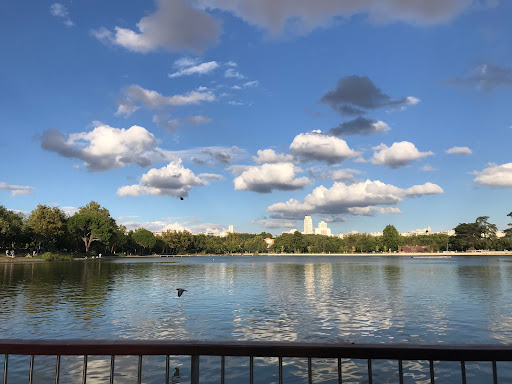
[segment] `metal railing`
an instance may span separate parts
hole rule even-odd
[[[56,356],[55,369],[55,383],[59,384],[61,356],[83,356],[82,384],[87,382],[88,356],[110,356],[110,384],[114,383],[115,356],[138,356],[137,383],[141,383],[142,375],[143,356],[166,356],[165,383],[169,383],[169,355],[190,356],[191,384],[199,384],[199,356],[221,356],[221,384],[225,379],[225,356],[240,356],[249,357],[250,383],[254,383],[254,357],[278,357],[278,382],[283,384],[283,357],[292,357],[307,358],[308,382],[312,384],[312,358],[337,358],[338,383],[342,383],[342,359],[362,359],[367,360],[368,383],[373,384],[372,360],[398,360],[398,375],[400,384],[404,382],[403,361],[414,360],[424,360],[429,362],[430,383],[435,383],[435,374],[434,363],[439,361],[460,362],[462,383],[466,383],[466,361],[492,362],[493,383],[498,383],[498,375],[496,362],[512,361],[512,346],[506,345],[426,345],[404,344],[329,344],[278,342],[257,342],[239,341],[225,342],[175,341],[121,340],[117,341],[97,340],[0,340],[0,355],[4,355],[3,383],[8,384],[9,355],[21,355],[30,356],[28,384],[32,384],[34,371],[34,356]]]

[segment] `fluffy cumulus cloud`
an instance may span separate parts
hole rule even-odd
[[[270,149],[265,149],[263,150],[257,150],[257,156],[252,157],[253,161],[260,164],[267,163],[290,163],[295,161],[295,159],[292,155],[286,154],[277,154],[274,150]]]
[[[479,184],[494,187],[499,187],[512,188],[512,163],[507,163],[499,165],[491,163],[487,167],[481,171],[474,171],[475,176],[474,181]]]
[[[140,103],[149,109],[161,109],[167,107],[175,107],[189,105],[195,105],[204,102],[212,102],[216,100],[216,97],[212,91],[202,87],[182,95],[165,96],[156,91],[146,89],[138,85],[134,84],[123,90],[123,97],[118,100],[118,109],[115,115],[123,115],[128,116],[136,110],[138,109],[137,103]]]
[[[207,74],[213,71],[219,67],[219,64],[215,61],[205,62],[201,63],[197,63],[192,60],[187,60],[186,58],[176,60],[174,65],[178,70],[168,75],[170,78],[174,78],[193,75],[202,75]]]
[[[273,190],[279,190],[288,191],[301,189],[312,183],[307,177],[296,177],[296,173],[302,171],[291,163],[285,163],[267,164],[269,163],[259,166],[247,167],[239,176],[234,179],[235,190],[246,190],[261,193],[269,193]]]
[[[389,166],[391,168],[396,168],[408,165],[415,160],[430,156],[434,154],[433,152],[420,152],[413,143],[405,141],[392,143],[391,148],[384,144],[374,147],[374,154],[371,160],[373,164]]]
[[[123,47],[133,52],[146,53],[162,49],[170,51],[190,51],[198,53],[217,43],[221,30],[219,21],[208,14],[190,6],[188,2],[177,0],[156,0],[157,8],[156,12],[144,17],[136,24],[137,30],[128,29],[116,26],[113,31],[103,27],[92,31],[93,36],[103,42]]]
[[[127,129],[111,127],[96,121],[93,131],[74,133],[67,135],[57,130],[48,130],[43,133],[41,139],[41,145],[43,149],[57,153],[63,157],[80,159],[84,163],[89,171],[103,171],[122,167],[132,164],[136,164],[142,167],[149,166],[153,160],[162,158],[162,153],[157,147],[157,141],[153,135],[143,127],[133,126]]]
[[[328,131],[328,134],[339,137],[354,135],[361,135],[365,136],[378,133],[389,131],[390,128],[385,122],[364,118],[360,116],[353,120],[343,122],[339,126]]]
[[[117,192],[118,196],[137,196],[145,194],[154,195],[167,195],[177,197],[187,197],[190,190],[194,187],[208,185],[208,181],[202,179],[194,174],[190,169],[186,168],[182,165],[181,160],[170,162],[168,165],[158,169],[154,168],[142,175],[139,184],[124,186],[119,188]]]
[[[298,134],[294,139],[289,148],[292,153],[304,161],[311,161],[315,160],[320,161],[324,161],[330,164],[335,164],[340,163],[344,160],[358,156],[359,153],[351,149],[344,140],[334,137],[315,132]]]
[[[29,186],[13,185],[4,182],[0,182],[0,190],[5,190],[10,192],[13,197],[21,195],[33,194],[33,188]]]
[[[276,203],[268,207],[266,211],[273,212],[273,218],[280,219],[298,219],[303,218],[305,214],[327,214],[331,215],[348,214],[354,215],[359,214],[367,215],[377,213],[401,213],[396,209],[381,209],[380,206],[387,206],[399,204],[407,197],[415,197],[426,195],[440,194],[444,192],[442,188],[436,184],[428,183],[421,185],[416,185],[405,189],[378,181],[367,180],[349,185],[336,181],[331,188],[320,186],[314,189],[312,193],[306,196],[303,202],[292,199],[285,202]]]
[[[68,9],[62,4],[60,3],[55,3],[50,6],[50,14],[60,19],[65,25],[69,27],[74,26],[74,23],[70,18]]]
[[[467,87],[489,92],[498,87],[512,87],[512,67],[499,66],[499,65],[489,63],[483,64],[473,67],[469,74],[465,76],[456,78],[449,80],[449,84],[456,86]]]
[[[344,115],[360,115],[365,113],[369,110],[381,108],[402,109],[407,106],[417,104],[420,100],[412,96],[395,99],[386,94],[372,82],[372,80],[365,76],[350,75],[342,78],[338,81],[336,88],[328,92],[321,98],[320,102],[327,104],[334,110]],[[355,121],[347,126],[354,128],[360,125],[364,121]]]
[[[468,147],[458,147],[456,146],[446,150],[447,155],[448,154],[467,155],[473,154],[470,148]]]
[[[249,23],[266,29],[273,35],[278,35],[285,31],[297,34],[304,34],[316,28],[330,25],[337,18],[343,17],[347,18],[359,14],[367,15],[370,19],[380,23],[387,22],[400,21],[416,25],[428,25],[445,22],[453,18],[471,5],[472,0],[432,0],[428,1],[416,0],[411,1],[391,0],[363,0],[359,1],[347,0],[331,0],[316,2],[304,0],[197,0],[195,2],[204,8],[221,10],[230,12]]]

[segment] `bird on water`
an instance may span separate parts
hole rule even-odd
[[[178,297],[181,297],[183,293],[184,292],[188,290],[181,288],[177,288],[178,293]]]

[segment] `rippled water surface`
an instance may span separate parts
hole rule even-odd
[[[256,256],[230,257],[206,256],[201,257],[99,260],[54,263],[0,264],[0,337],[5,338],[154,339],[247,340],[382,343],[386,342],[512,344],[512,258],[482,257],[439,259],[416,259],[396,257],[327,257],[311,256],[288,257]],[[284,359],[284,382],[295,383],[307,382],[307,361],[303,359]],[[243,358],[227,358],[226,382],[237,383],[248,382],[248,360]],[[116,360],[116,383],[133,383],[137,376],[135,357],[120,358]],[[337,369],[335,361],[326,359],[314,361],[314,382],[336,382]],[[256,382],[277,382],[277,367],[275,359],[255,359]],[[61,382],[80,382],[82,358],[65,357],[62,362]],[[108,382],[109,359],[95,358],[89,362],[88,383]],[[163,383],[163,359],[149,357],[144,363],[144,383]],[[406,382],[429,383],[428,366],[421,362],[405,362]],[[348,383],[366,382],[365,361],[344,361],[343,372]],[[27,382],[28,358],[9,359],[9,383]],[[219,359],[206,357],[201,360],[201,382],[219,382]],[[397,382],[395,362],[375,362],[375,382]],[[489,364],[468,364],[468,382],[493,382]],[[436,369],[436,382],[453,382],[458,364],[442,363]],[[44,357],[36,361],[36,382],[52,382],[53,373]],[[187,382],[189,378],[188,358],[177,358],[171,362],[180,372],[173,382]],[[501,380],[512,383],[512,373],[507,364],[498,365]],[[176,287],[188,289],[181,298],[177,298]]]

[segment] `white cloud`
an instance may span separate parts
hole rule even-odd
[[[209,181],[223,181],[224,179],[225,178],[221,175],[217,174],[206,173],[202,173],[197,176],[200,178]]]
[[[156,159],[162,159],[162,153],[157,147],[157,142],[153,134],[139,126],[133,126],[128,129],[111,127],[100,122],[94,122],[95,127],[92,131],[69,134],[67,138],[65,134],[55,130],[46,130],[41,137],[41,145],[43,149],[55,152],[65,157],[81,159],[90,171],[103,171],[116,168],[120,168],[132,164],[137,164],[142,167],[148,166]]]
[[[459,147],[455,146],[445,151],[448,154],[467,155],[473,154],[470,148],[466,147]]]
[[[74,22],[70,19],[69,15],[69,11],[67,9],[63,4],[59,3],[55,3],[50,6],[50,14],[61,19],[64,24],[69,27],[74,26]]]
[[[257,224],[262,226],[267,229],[282,228],[296,228],[297,226],[295,222],[291,220],[282,219],[260,219],[262,220],[257,220],[251,221],[251,224]]]
[[[186,57],[182,57],[174,61],[174,67],[178,68],[182,68],[191,67],[196,65],[200,63],[200,59],[196,58]]]
[[[371,19],[380,23],[398,21],[409,23],[413,25],[428,25],[445,22],[456,16],[472,4],[472,0],[443,0],[421,1],[373,0],[363,0],[359,1],[347,0],[338,0],[317,2],[305,0],[196,0],[203,8],[216,9],[230,12],[248,23],[267,29],[272,35],[279,35],[285,31],[295,34],[305,34],[316,28],[330,26],[337,18],[348,18],[357,14],[367,15]]]
[[[366,207],[356,207],[348,208],[348,213],[352,215],[359,216],[373,216],[377,213],[382,214],[400,214],[403,212],[399,208],[393,207],[383,207],[370,206]]]
[[[325,172],[320,173],[319,178],[325,179],[329,179],[335,181],[341,181],[347,183],[351,183],[355,182],[355,175],[362,173],[355,169],[345,168],[347,169],[341,169],[329,170]]]
[[[434,168],[431,165],[427,164],[420,168],[423,171],[428,172],[438,170]]]
[[[296,173],[301,172],[300,168],[295,167],[292,163],[277,163],[275,164],[264,164],[260,166],[254,166],[247,169],[234,179],[235,190],[247,190],[260,193],[270,193],[273,189],[288,191],[301,189],[305,186],[310,185],[311,181],[306,177],[297,178]]]
[[[246,88],[255,87],[259,86],[259,81],[255,80],[254,81],[250,81],[243,84],[242,83],[242,87]]]
[[[33,193],[33,187],[28,186],[14,185],[8,184],[4,182],[0,182],[0,190],[5,190],[10,191],[11,195],[11,196],[15,197],[15,196],[31,194]]]
[[[413,161],[422,158],[435,154],[431,151],[427,152],[420,152],[413,143],[405,141],[401,142],[395,142],[388,148],[384,143],[374,148],[374,154],[371,162],[374,164],[387,166],[391,168],[395,168],[409,164]]]
[[[139,184],[124,186],[119,188],[117,192],[118,196],[137,196],[145,194],[158,195],[168,195],[176,197],[187,197],[190,190],[194,187],[208,185],[207,181],[202,179],[197,176],[189,169],[183,167],[180,160],[170,162],[168,165],[158,169],[154,168],[142,175]]]
[[[156,0],[157,11],[143,18],[136,24],[138,31],[116,26],[113,32],[103,27],[92,31],[93,36],[104,42],[123,47],[133,52],[146,53],[164,49],[170,51],[183,51],[202,52],[208,47],[217,43],[221,30],[219,22],[206,13],[193,8],[184,1],[174,0]]]
[[[219,64],[215,61],[209,61],[211,62],[206,62],[196,65],[188,67],[183,68],[169,75],[170,78],[175,78],[184,76],[188,76],[197,74],[201,75],[209,73],[219,67]]]
[[[232,68],[230,68],[226,70],[224,76],[227,78],[245,79],[245,76],[241,74],[234,69]]]
[[[157,91],[145,89],[138,85],[134,84],[125,89],[124,92],[126,98],[130,103],[141,102],[146,108],[153,109],[159,109],[165,107],[170,107],[199,104],[204,101],[207,102],[212,102],[216,100],[216,98],[212,91],[202,87],[197,90],[191,91],[186,94],[182,95],[164,96]]]
[[[321,161],[325,161],[330,164],[334,164],[339,163],[347,159],[355,157],[359,155],[359,153],[349,148],[349,147],[345,141],[336,137],[321,134],[314,132],[297,135],[290,146],[290,151],[298,157],[305,161],[310,161],[314,160]]]
[[[302,217],[307,213],[312,214],[328,214],[332,215],[341,214],[362,214],[377,213],[381,212],[386,213],[398,213],[398,210],[382,210],[379,208],[368,208],[384,205],[395,205],[401,203],[405,197],[417,197],[422,195],[439,194],[444,193],[443,189],[436,184],[428,183],[421,185],[417,185],[404,189],[377,181],[366,180],[365,182],[356,183],[349,185],[339,182],[335,182],[333,186],[329,189],[323,186],[316,187],[311,194],[307,195],[302,203],[294,199],[283,202],[276,203],[268,207],[266,211],[273,212],[277,215],[275,218],[293,218],[298,219]]]
[[[230,147],[214,146],[209,147],[200,147],[177,151],[170,151],[160,150],[166,159],[173,160],[181,159],[191,161],[199,165],[215,166],[218,165],[227,165],[238,159],[241,155],[242,157],[246,151],[235,146]]]
[[[476,183],[493,187],[499,187],[512,188],[512,163],[507,163],[499,165],[491,163],[489,163],[487,168],[486,168],[481,171],[476,171],[472,172],[477,176],[473,179]]]
[[[196,116],[191,116],[187,117],[187,120],[189,124],[193,124],[194,125],[199,124],[203,124],[208,123],[212,121],[211,119],[200,115],[194,115]]]
[[[163,218],[163,220],[158,220],[150,222],[124,221],[120,222],[120,224],[125,226],[129,230],[134,230],[140,228],[144,228],[154,232],[161,232],[169,230],[172,231],[187,231],[193,233],[216,233],[225,232],[227,228],[224,225],[216,223],[204,223],[197,220],[181,222]]]
[[[123,90],[123,97],[117,100],[118,108],[115,114],[117,116],[123,115],[127,118],[141,107],[136,103],[140,103],[149,109],[161,109],[167,107],[173,107],[199,104],[202,102],[211,102],[216,101],[216,95],[211,91],[204,87],[199,88],[182,95],[165,96],[156,91],[146,89],[138,85],[134,84]]]
[[[115,114],[117,116],[123,116],[128,117],[140,108],[140,106],[137,106],[133,104],[130,100],[123,98],[121,98],[117,100],[118,106],[118,108]]]
[[[253,161],[260,164],[267,163],[283,163],[294,162],[295,158],[291,155],[287,154],[277,154],[274,150],[270,149],[265,149],[263,150],[257,150],[257,156],[252,157]]]

